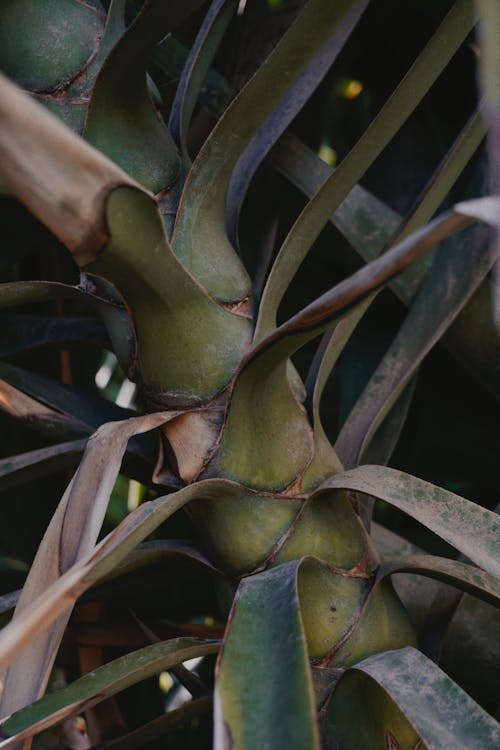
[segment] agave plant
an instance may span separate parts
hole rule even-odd
[[[335,170],[286,129],[336,62],[367,10],[369,0],[307,0],[252,76],[235,91],[211,66],[245,4],[232,0],[133,3],[68,0],[4,0],[0,6],[0,64],[7,75],[0,79],[0,172],[5,185],[52,233],[35,233],[51,258],[57,238],[73,255],[66,274],[30,279],[14,275],[0,286],[1,308],[57,301],[58,318],[8,316],[12,331],[5,357],[48,343],[103,341],[139,392],[135,412],[87,394],[63,377],[63,385],[9,361],[0,364],[0,407],[43,438],[43,445],[2,460],[0,477],[6,490],[36,478],[77,467],[43,537],[21,593],[6,593],[1,599],[4,616],[16,609],[0,635],[0,663],[3,670],[2,748],[41,732],[86,712],[89,735],[66,738],[71,746],[91,746],[106,737],[104,713],[117,746],[142,746],[175,731],[176,746],[205,746],[206,725],[198,721],[213,708],[213,745],[217,748],[491,748],[500,745],[500,731],[494,718],[436,664],[446,631],[465,593],[497,606],[500,596],[499,522],[494,511],[387,465],[406,419],[418,365],[439,339],[480,380],[497,389],[498,335],[491,319],[479,313],[490,308],[489,273],[497,247],[485,225],[498,226],[499,199],[485,196],[462,202],[430,221],[485,137],[485,116],[480,107],[468,120],[409,213],[403,218],[357,183],[404,124],[475,27],[474,9],[467,0],[455,0],[396,89]],[[388,286],[408,309],[399,330],[364,385],[340,430],[326,423],[321,399],[332,372],[379,292]],[[251,251],[238,249],[245,195],[263,160],[307,195],[307,202],[283,237],[264,222],[253,233]],[[327,222],[333,223],[359,268],[284,319],[279,305]],[[193,696],[165,713],[142,711],[137,727],[113,696],[166,671]],[[376,498],[406,513],[454,548],[462,558],[425,554],[371,521]],[[150,488],[148,498],[99,535],[119,470]],[[174,609],[164,590],[187,596],[196,569],[199,614],[213,612],[215,620],[197,622]],[[301,377],[291,359],[314,341],[318,345],[306,377]],[[128,614],[145,586],[156,620]],[[67,684],[43,697],[56,662],[66,667]],[[426,588],[421,610],[409,581],[413,573],[438,583]],[[95,629],[89,642],[74,637],[81,623]],[[390,576],[405,572],[399,590],[408,610],[395,592]],[[197,541],[164,538],[187,529]],[[202,658],[198,675],[182,665]],[[108,660],[107,647],[121,648],[122,656]],[[81,677],[75,676],[74,651],[79,652]],[[487,114],[497,115],[487,87]],[[70,282],[78,266],[80,283]]]

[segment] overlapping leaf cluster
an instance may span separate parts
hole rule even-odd
[[[9,190],[67,247],[80,271],[79,285],[57,280],[14,280],[0,285],[0,306],[7,309],[54,300],[92,310],[95,318],[41,320],[5,356],[42,345],[96,339],[114,351],[126,375],[138,385],[143,409],[138,413],[101,402],[7,362],[0,364],[0,407],[46,437],[49,445],[1,461],[0,477],[6,488],[79,463],[43,538],[10,622],[0,634],[4,747],[91,708],[161,670],[172,670],[194,699],[122,737],[124,743],[145,744],[209,709],[211,688],[180,665],[189,659],[218,653],[213,690],[215,748],[293,748],[494,747],[500,739],[496,721],[417,647],[418,617],[412,619],[391,587],[394,573],[419,574],[496,605],[500,597],[499,520],[494,512],[387,465],[407,415],[418,365],[438,339],[483,382],[498,390],[498,337],[491,321],[479,319],[490,298],[488,274],[497,254],[486,225],[498,227],[499,199],[494,196],[463,202],[430,221],[486,134],[482,112],[474,112],[432,177],[411,214],[403,219],[357,184],[420,103],[475,26],[474,6],[467,0],[456,0],[395,91],[334,171],[286,129],[335,62],[365,13],[369,0],[308,0],[249,82],[231,96],[211,66],[242,4],[232,0],[128,3],[112,0],[106,12],[99,2],[5,0],[0,7],[0,65],[31,97],[4,76],[0,80],[0,175]],[[219,617],[228,618],[220,644],[202,626],[106,663],[99,648],[79,679],[42,699],[76,601],[83,603],[72,618],[77,627],[86,601],[111,608],[113,586],[166,560],[187,559],[217,583]],[[321,400],[325,386],[351,336],[381,290],[388,285],[409,309],[400,328],[364,387],[332,445],[322,421]],[[265,158],[309,198],[274,254],[261,247],[257,273],[251,278],[238,252],[239,221],[248,187]],[[326,223],[331,221],[364,262],[355,272],[278,325],[280,304]],[[370,533],[373,499],[380,499],[422,523],[465,558],[449,559],[400,548],[383,560]],[[108,535],[99,535],[123,458],[123,470],[156,488],[158,496],[132,510]],[[439,651],[443,626],[451,619],[463,593],[438,596],[422,632]],[[187,510],[199,544],[148,538],[181,508]],[[199,150],[191,143],[193,119],[201,101],[216,119]],[[290,358],[323,335],[304,383]],[[171,34],[191,18],[203,18],[188,53]],[[177,77],[175,96],[168,107],[162,84]],[[2,597],[4,612],[11,610],[15,594]],[[156,429],[161,447],[143,436]],[[372,534],[388,546],[383,529]]]

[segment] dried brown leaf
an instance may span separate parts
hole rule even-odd
[[[27,206],[69,248],[80,266],[91,262],[108,240],[108,231],[104,212],[106,200],[111,190],[118,185],[137,185],[134,181],[110,160],[85,142],[39,104],[0,73],[0,173],[12,190]]]
[[[93,551],[111,493],[129,437],[153,429],[178,416],[179,412],[158,413],[102,425],[89,440],[81,464],[61,500],[41,543],[16,608],[13,619],[14,626],[27,618],[28,622],[23,622],[26,632],[25,642],[30,643],[21,655],[9,665],[4,677],[4,688],[0,706],[3,715],[15,711],[39,697],[43,692],[71,611],[75,593],[79,594],[78,587],[74,590],[73,580],[70,575],[69,589],[60,589],[66,593],[53,598],[51,609],[44,614],[32,612],[31,604],[41,596],[80,560]],[[49,621],[54,620],[51,627],[40,633],[45,617]],[[29,626],[29,618],[33,617],[33,627]],[[80,582],[77,574],[74,583]]]

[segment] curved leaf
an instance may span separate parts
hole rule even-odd
[[[232,492],[236,498],[242,491],[247,492],[246,488],[226,480],[208,479],[186,487],[176,492],[143,504],[130,514],[109,534],[39,596],[24,608],[21,616],[3,628],[0,634],[0,669],[5,669],[31,643],[35,635],[44,636],[44,632],[62,614],[66,619],[77,598],[85,591],[115,568],[130,552],[172,514],[193,500],[217,499],[223,491],[227,496]],[[143,419],[161,419],[161,413]]]
[[[79,713],[131,686],[162,671],[178,665],[190,659],[216,653],[219,646],[218,642],[187,638],[179,638],[150,645],[114,660],[17,712],[0,722],[1,739],[0,748],[8,747],[23,739],[60,723],[69,716]]]
[[[14,628],[22,620],[25,610],[69,569],[94,548],[112,490],[130,437],[157,427],[174,417],[176,413],[151,415],[103,425],[88,441],[82,462],[62,498],[38,549],[13,617]],[[2,709],[6,714],[20,708],[40,696],[46,685],[55,656],[69,617],[68,610],[52,626],[49,630],[33,638],[29,646],[16,662],[10,665],[3,680],[4,688],[1,701]],[[29,681],[22,680],[20,676],[28,671],[31,676]]]
[[[21,390],[13,386],[6,380],[0,378],[0,409],[10,415],[25,422],[31,427],[49,438],[57,440],[80,437],[90,434],[92,430],[87,424],[76,418],[63,414],[32,398]],[[0,370],[3,364],[0,363]]]
[[[0,14],[0,68],[24,87],[34,91],[50,92],[76,77],[88,64],[95,52],[103,26],[102,14],[88,5],[70,0],[49,0],[41,4],[32,0],[9,0],[3,2]]]
[[[129,371],[135,352],[136,344],[133,324],[128,314],[116,295],[116,291],[102,280],[88,276],[83,277],[81,286],[72,286],[58,282],[44,281],[28,281],[8,282],[0,285],[0,309],[8,308],[23,304],[28,304],[50,300],[73,299],[91,307],[100,317],[106,327],[110,342],[122,368],[125,372]]]
[[[220,572],[209,559],[200,548],[191,543],[176,539],[170,540],[156,540],[145,542],[139,545],[128,554],[117,567],[112,570],[106,580],[119,576],[146,566],[153,565],[171,556],[179,555],[191,558],[192,559],[215,572]]]
[[[0,361],[0,377],[16,388],[27,394],[38,402],[42,409],[44,405],[60,413],[61,418],[68,417],[79,424],[84,433],[90,433],[105,422],[135,416],[135,412],[124,408],[72,386],[68,386],[46,377]],[[39,413],[35,407],[32,414]]]
[[[381,566],[377,573],[377,581],[396,573],[413,573],[423,575],[457,587],[484,600],[489,603],[500,607],[500,580],[493,576],[475,567],[459,561],[428,555],[414,555],[388,561]]]
[[[428,273],[399,331],[348,417],[336,441],[336,449],[346,468],[351,468],[361,462],[363,454],[380,424],[391,408],[401,391],[413,375],[421,361],[450,325],[488,272],[495,260],[497,254],[486,236],[480,237],[469,231],[452,242],[446,243],[439,249],[432,268]]]
[[[0,115],[5,115],[6,127],[2,129],[0,140],[0,159],[4,173],[19,197],[65,242],[79,264],[87,267],[116,284],[132,309],[138,332],[140,373],[148,398],[160,408],[176,403],[183,406],[212,398],[227,384],[248,344],[250,322],[243,312],[228,310],[217,304],[187,272],[173,253],[165,236],[162,220],[154,200],[111,162],[75,135],[7,81],[0,78]],[[157,343],[161,336],[164,345],[158,350]],[[24,127],[26,119],[33,127]],[[160,273],[158,262],[162,258]]]
[[[78,463],[84,451],[88,439],[81,439],[31,451],[6,458],[0,460],[0,486],[2,490],[39,478],[48,474],[75,467]]]
[[[137,324],[142,379],[153,400],[174,400],[186,403],[214,396],[228,381],[247,345],[249,322],[244,316],[221,307],[197,284],[173,254],[165,236],[161,217],[153,200],[114,164],[75,135],[9,82],[0,77],[0,114],[5,122],[0,136],[0,158],[3,172],[18,196],[54,231],[73,253],[77,262],[109,278],[127,296]],[[155,3],[156,12],[169,14],[165,6]],[[160,335],[164,341],[159,358],[157,342]],[[191,367],[184,361],[188,352],[194,359]],[[217,357],[213,356],[213,341],[218,341]],[[158,273],[158,257],[163,259],[162,272]],[[190,373],[196,382],[192,388],[187,380]],[[179,331],[184,331],[188,340],[179,340]],[[173,353],[179,346],[182,356]]]
[[[497,345],[498,335],[493,321],[490,283],[483,282],[479,287],[443,337],[442,342],[455,357],[483,384],[495,395],[499,393],[500,373],[500,350]],[[374,259],[395,234],[402,219],[395,212],[357,184],[330,218],[363,260],[368,262]],[[333,170],[296,138],[287,132],[271,152],[271,162],[308,197],[312,197]],[[426,264],[418,260],[402,274],[389,281],[389,287],[407,306],[421,282]],[[476,120],[469,143],[470,151],[477,142],[480,122]]]
[[[419,737],[427,750],[442,750],[447,747],[463,750],[482,750],[495,747],[500,743],[500,725],[429,659],[415,649],[409,647],[372,656],[348,669],[338,683],[327,711],[327,733],[335,736],[342,750],[377,750],[382,747],[415,747]],[[360,694],[364,696],[362,706],[359,699]],[[371,711],[366,710],[367,700]]]
[[[156,44],[194,9],[201,4],[201,0],[189,0],[180,4],[165,3],[160,0],[147,0],[135,18],[108,55],[95,82],[87,114],[84,135],[89,142],[108,156],[141,184],[156,193],[169,187],[179,174],[180,162],[178,154],[168,129],[156,112],[147,87],[146,72],[150,52]]]
[[[437,78],[472,28],[473,19],[469,0],[457,0],[434,35],[382,109],[354,147],[302,211],[284,242],[272,268],[261,302],[255,337],[258,342],[275,327],[277,310],[282,298],[292,279],[310,248],[335,210],[414,110],[425,94]]]
[[[190,52],[176,39],[170,34],[153,50],[151,57],[152,62],[169,78],[176,80],[181,78]],[[227,105],[230,98],[230,91],[228,83],[215,69],[210,69],[207,74],[206,81],[200,93],[199,101],[210,113],[218,117]]]
[[[260,125],[279,102],[284,92],[293,83],[331,34],[331,26],[352,5],[352,0],[343,0],[332,5],[328,0],[308,0],[297,20],[287,31],[265,62],[233,101],[215,127],[195,160],[185,185],[173,237],[173,248],[181,260],[210,293],[225,302],[236,302],[248,296],[251,290],[250,281],[228,239],[226,231],[226,199],[229,182],[237,161]]]
[[[464,228],[474,221],[474,217],[461,212],[458,207],[451,212],[444,214],[390,249],[382,256],[374,260],[325,293],[273,331],[258,343],[246,359],[244,368],[271,350],[275,359],[290,355],[308,341],[316,336],[350,310],[355,303],[360,302],[379,290],[393,278],[441,241]]]
[[[110,232],[110,240],[99,258],[87,268],[92,272],[110,279],[125,297],[133,313],[137,334],[137,365],[145,396],[154,408],[175,408],[204,403],[216,395],[227,385],[249,343],[250,321],[244,311],[232,311],[217,303],[187,272],[173,253],[165,234],[162,218],[154,201],[142,191],[117,187],[107,199],[106,216]]]
[[[484,707],[494,714],[498,707],[498,695],[497,688],[500,665],[500,646],[498,635],[500,628],[500,610],[491,606],[472,596],[463,595],[445,635],[441,651],[439,663],[449,676],[457,682]]]
[[[109,348],[110,344],[104,328],[98,319],[90,317],[70,317],[60,318],[51,316],[0,314],[0,357],[8,357],[18,353],[48,346],[62,346],[70,344],[88,344],[103,348]]]
[[[171,710],[155,719],[137,728],[120,737],[109,740],[101,744],[102,750],[134,750],[160,738],[164,740],[165,734],[170,730],[174,729],[192,719],[207,713],[212,709],[212,696],[194,699],[178,708]]]
[[[249,185],[258,168],[269,151],[305,104],[328,71],[340,52],[366,8],[368,4],[367,0],[353,0],[345,10],[331,26],[331,35],[297,79],[288,89],[283,97],[260,127],[240,157],[235,167],[228,187],[227,206],[228,236],[235,247],[237,243],[237,234],[239,214]]]
[[[392,278],[440,241],[470,223],[472,218],[454,211],[437,219],[343,281],[277,328],[257,345],[244,360],[237,375],[230,402],[225,427],[215,461],[218,468],[224,475],[241,481],[256,489],[282,490],[303,475],[313,459],[313,448],[309,425],[303,408],[289,387],[287,373],[287,359],[303,345],[350,312],[355,304],[371,299]],[[280,474],[275,473],[276,467],[280,467]]]
[[[237,0],[212,0],[211,4],[189,53],[176,90],[176,94],[171,108],[169,120],[169,128],[173,138],[180,148],[184,160],[189,163],[189,157],[187,151],[187,135],[190,122],[205,79],[224,34],[236,10],[238,4]]]
[[[322,485],[321,489],[333,488],[353,490],[385,501],[403,511],[427,527],[468,557],[479,566],[493,575],[500,577],[500,519],[498,515],[464,498],[408,474],[387,467],[369,466],[362,466],[331,478]]]

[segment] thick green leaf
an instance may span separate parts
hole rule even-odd
[[[36,0],[3,0],[0,11],[0,68],[24,87],[34,91],[51,92],[66,84],[84,69],[95,52],[103,30],[103,18],[101,13],[77,0],[47,0],[41,3]]]
[[[67,126],[80,135],[83,133],[90,94],[102,64],[116,42],[125,30],[125,19],[124,14],[126,0],[110,0],[104,29],[99,32],[97,52],[94,45],[94,53],[84,71],[84,75],[79,75],[71,81],[63,79],[59,81],[57,91],[50,95],[42,94],[37,96],[38,100],[51,112],[64,122]],[[66,55],[71,50],[65,49]],[[98,5],[98,11],[103,10]]]
[[[215,721],[215,747],[229,747],[239,750],[246,748],[289,748],[293,750],[312,750],[320,747],[313,690],[304,629],[300,609],[297,582],[299,562],[295,561],[244,579],[240,585],[230,616],[219,663],[216,684]]]
[[[139,344],[138,362],[146,396],[159,408],[174,404],[198,404],[213,397],[227,384],[248,344],[250,322],[242,310],[228,310],[217,304],[187,272],[173,253],[165,236],[162,220],[154,200],[137,186],[115,165],[75,135],[7,81],[0,80],[0,110],[6,125],[0,136],[0,154],[3,171],[17,194],[69,247],[79,264],[109,279],[127,298],[136,322]],[[37,123],[25,128],[26,118]]]
[[[348,670],[340,680],[327,710],[326,734],[337,739],[339,750],[378,750],[382,747],[414,750],[419,737],[427,750],[442,750],[446,748],[465,750],[492,748],[500,745],[500,726],[436,665],[415,649],[407,648],[371,656]]]
[[[387,467],[369,466],[362,466],[342,474],[336,475],[323,484],[322,488],[333,488],[354,490],[385,501],[403,511],[440,536],[486,571],[500,578],[500,519],[498,515],[464,498],[410,475]]]
[[[302,211],[284,242],[274,264],[262,297],[255,337],[258,342],[275,327],[278,307],[285,292],[304,258],[330,217],[414,110],[452,57],[471,29],[473,24],[470,0],[458,0],[385,105],[354,147]]]
[[[249,366],[239,375],[232,396],[228,414],[216,460],[218,473],[243,483],[254,489],[279,491],[292,484],[311,461],[313,456],[313,436],[304,407],[297,399],[289,386],[286,360],[270,363],[262,356],[255,366]]]
[[[472,217],[457,211],[444,215],[404,240],[320,297],[276,329],[258,344],[246,358],[240,368],[232,394],[225,427],[215,461],[219,471],[254,488],[280,490],[295,481],[308,467],[313,457],[312,437],[305,411],[288,385],[287,359],[303,345],[349,313],[355,304],[374,298],[376,292],[423,254],[433,248],[438,242],[471,223]],[[474,217],[484,204],[480,202],[474,211]],[[275,473],[278,466],[281,474]]]
[[[180,638],[154,644],[128,654],[108,663],[65,687],[50,694],[31,705],[15,713],[0,723],[1,736],[0,747],[7,747],[20,740],[62,722],[65,718],[81,712],[138,682],[190,659],[216,653],[219,646],[218,642],[186,638]]]
[[[3,110],[8,127],[2,133],[3,168],[21,198],[53,228],[76,254],[78,262],[85,265],[94,260],[112,233],[105,253],[93,267],[101,273],[107,268],[112,281],[117,280],[121,291],[130,292],[129,301],[136,318],[140,343],[139,365],[146,392],[152,401],[189,403],[211,398],[225,386],[239,361],[247,342],[249,322],[241,313],[228,311],[216,304],[186,272],[172,253],[165,238],[161,218],[153,201],[142,191],[111,189],[132,182],[118,168],[74,135],[7,82],[2,82]],[[29,114],[37,121],[36,142],[31,140],[29,129],[20,125]],[[25,149],[17,139],[20,127],[30,146]],[[158,357],[157,340],[163,338],[162,357]],[[158,274],[158,254],[163,258],[162,273]],[[184,331],[187,339],[179,340],[178,331]],[[156,325],[145,324],[151,315]],[[169,343],[180,348],[177,356]],[[49,191],[44,179],[52,180]],[[186,360],[187,353],[191,354],[192,362]]]
[[[146,79],[146,68],[151,50],[158,42],[200,4],[202,0],[189,0],[183,3],[167,4],[159,0],[148,0],[105,60],[94,86],[86,120],[85,133],[86,139],[120,166],[142,185],[156,193],[168,188],[178,176],[180,165],[179,157],[167,127],[161,120],[156,112],[148,90]]]
[[[226,737],[233,748],[274,747],[317,747],[316,720],[308,657],[324,665],[345,666],[369,654],[391,647],[415,642],[406,615],[390,587],[385,584],[373,586],[369,576],[335,568],[315,558],[309,557],[289,562],[243,579],[234,600],[220,657],[216,685],[216,736],[221,746]],[[287,721],[279,720],[286,713]]]
[[[183,194],[173,238],[174,251],[193,274],[215,297],[227,302],[239,301],[249,295],[251,289],[248,277],[237,258],[226,234],[226,199],[229,182],[235,166],[243,151],[261,124],[278,103],[283,94],[301,73],[330,36],[332,27],[352,7],[352,0],[343,0],[332,5],[328,0],[309,0],[295,22],[287,31],[267,59],[234,100],[221,118],[202,148],[189,174]]]
[[[134,314],[137,335],[139,372],[145,395],[157,408],[199,405],[219,393],[229,381],[247,347],[250,334],[250,321],[243,313],[226,309],[207,294],[187,272],[173,253],[166,237],[162,220],[155,202],[143,192],[126,188],[116,188],[108,199],[106,215],[111,237],[103,253],[88,269],[111,280],[125,297]]]

